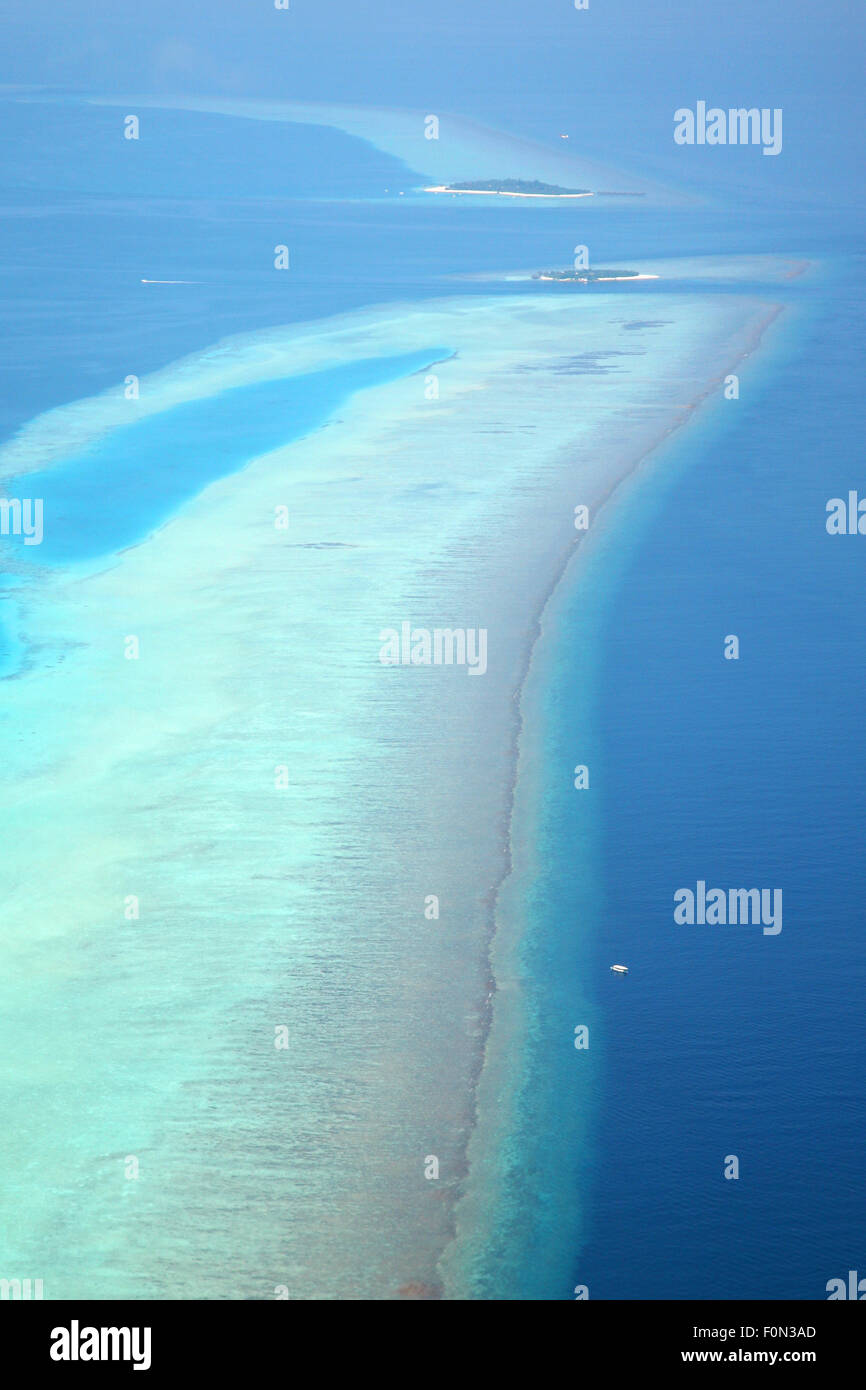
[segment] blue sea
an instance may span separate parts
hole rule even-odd
[[[744,199],[734,217],[719,204],[671,213],[596,208],[588,229],[573,209],[434,205],[392,196],[422,178],[367,144],[330,130],[154,110],[139,146],[118,138],[118,110],[84,106],[58,93],[55,102],[3,102],[2,310],[0,444],[42,411],[114,389],[227,337],[387,302],[496,293],[496,285],[457,277],[562,261],[590,234],[598,261],[772,252],[821,261],[813,277],[753,289],[788,306],[760,349],[740,400],[707,405],[615,493],[559,587],[526,695],[543,755],[518,793],[517,822],[534,847],[535,872],[517,885],[525,923],[522,951],[531,1026],[526,1052],[513,1060],[521,1100],[507,1155],[508,1195],[474,1278],[477,1297],[568,1299],[583,1285],[591,1298],[823,1298],[826,1281],[862,1264],[866,1049],[859,857],[866,796],[866,749],[860,725],[866,658],[863,538],[826,535],[825,501],[863,483],[858,457],[866,420],[858,357],[866,322],[862,257],[831,209]],[[432,342],[428,353],[368,360],[304,377],[241,388],[134,422],[53,468],[17,478],[64,520],[28,567],[92,563],[140,541],[212,482],[270,448],[325,425],[355,391],[420,370],[453,350]],[[696,885],[782,888],[785,924],[777,937],[747,926],[676,925],[673,893]],[[0,598],[0,634],[10,671],[17,668],[12,605],[24,566],[6,550],[0,557],[10,598]],[[681,292],[743,293],[743,285],[682,283]],[[36,1180],[19,1198],[19,1221],[42,1200]],[[577,761],[590,767],[590,789],[576,793],[569,772]],[[274,246],[291,246],[292,274],[274,273]],[[562,286],[507,285],[508,293],[562,293]],[[577,1024],[591,1029],[586,1054],[571,1045]],[[740,637],[739,660],[723,658],[726,635]],[[650,316],[656,287],[633,286]],[[739,1158],[738,1180],[723,1177],[729,1155]]]
[[[20,554],[46,564],[66,564],[108,556],[143,539],[209,483],[243,467],[248,460],[305,435],[326,422],[350,394],[419,370],[449,355],[448,349],[432,347],[427,352],[364,360],[345,367],[227,389],[206,400],[186,402],[139,421],[112,429],[103,439],[47,470],[36,470],[8,480],[9,495],[41,498],[52,521],[38,548],[22,546]]]
[[[518,886],[529,906],[522,961],[532,988],[533,1027],[517,1136],[508,1160],[514,1198],[504,1210],[493,1263],[478,1286],[487,1298],[516,1287],[524,1298],[655,1299],[821,1299],[828,1280],[857,1265],[866,1206],[862,1184],[866,1048],[859,864],[866,783],[860,695],[866,675],[863,557],[856,536],[828,537],[825,502],[855,486],[865,407],[851,372],[866,325],[866,299],[856,265],[844,264],[774,349],[750,398],[717,403],[628,481],[589,547],[578,577],[561,591],[540,672],[544,758],[527,789],[524,834],[534,839],[535,875]],[[784,921],[778,936],[751,925],[677,925],[673,893],[700,880],[709,887],[774,887],[783,890]],[[590,767],[590,787],[577,794],[567,773],[576,761]],[[575,1024],[590,1027],[586,1052],[571,1047]],[[722,655],[729,633],[741,639],[738,661]],[[524,1196],[527,1169],[540,1196],[534,1210]],[[739,1178],[724,1177],[730,1155],[739,1161]],[[622,961],[630,968],[625,978],[608,971]]]

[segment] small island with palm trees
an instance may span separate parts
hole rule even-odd
[[[425,188],[425,192],[440,193],[494,195],[517,197],[546,197],[571,198],[593,196],[592,191],[585,189],[570,189],[534,180],[525,180],[509,178],[465,181]]]
[[[654,279],[659,277],[632,270],[605,268],[592,269],[586,268],[556,269],[533,272],[531,279],[564,282],[593,283],[591,282],[636,279]]]

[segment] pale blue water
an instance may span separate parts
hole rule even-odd
[[[190,401],[110,431],[101,441],[51,467],[8,479],[8,496],[43,499],[44,537],[39,546],[8,542],[16,557],[40,564],[66,564],[106,556],[141,540],[211,482],[242,467],[246,462],[303,436],[324,423],[352,393],[420,370],[450,354],[447,348],[431,347],[428,352],[361,360],[346,366],[228,389],[200,401]],[[130,401],[130,414],[136,413],[135,403]]]
[[[809,309],[785,353],[768,368],[758,397],[708,417],[620,502],[616,530],[591,559],[596,584],[565,597],[542,709],[548,754],[535,788],[540,874],[526,893],[526,956],[536,1020],[529,1051],[513,1063],[526,1082],[521,1120],[508,1154],[514,1196],[491,1238],[477,1288],[484,1296],[568,1298],[575,1282],[589,1283],[592,1297],[821,1297],[825,1282],[862,1259],[852,1233],[862,1228],[862,953],[858,955],[858,863],[866,755],[858,727],[863,677],[863,562],[856,537],[830,541],[823,530],[823,501],[856,485],[863,422],[856,349],[865,322],[858,266],[847,262],[830,279],[771,291]],[[11,171],[3,236],[2,437],[46,408],[102,391],[234,333],[318,317],[381,301],[492,291],[450,276],[564,260],[588,225],[574,211],[404,205],[381,201],[400,166],[336,133],[154,112],[140,149],[119,141],[117,111],[4,104]],[[312,395],[281,383],[244,389],[131,426],[60,469],[28,478],[64,520],[28,564],[92,558],[138,540],[203,487],[257,452],[323,423],[349,392],[427,365],[425,360],[371,361],[317,377]],[[667,215],[595,212],[590,227],[597,259],[761,251],[845,258],[857,237],[827,209],[798,211],[782,203]],[[698,878],[784,886],[786,926],[777,940],[673,927],[671,893]],[[581,727],[594,789],[582,802],[561,779]],[[595,1039],[584,1075],[569,1048],[577,996]],[[744,655],[738,665],[721,662],[721,634],[741,631]],[[725,1153],[740,1154],[743,1178],[726,1184],[720,1173]],[[21,1222],[43,1199],[37,1181],[20,1193]],[[291,245],[292,273],[273,272],[273,246]],[[631,963],[628,980],[614,980],[606,969],[613,958]],[[191,279],[192,285],[142,286],[141,278]],[[219,130],[219,173],[207,158]],[[338,195],[374,202],[322,203]],[[245,1118],[226,1113],[226,1131]]]

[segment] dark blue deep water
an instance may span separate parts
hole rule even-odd
[[[711,425],[689,448],[688,468],[667,496],[662,512],[639,535],[604,625],[598,698],[605,715],[598,770],[606,808],[600,853],[605,913],[597,937],[599,966],[613,949],[636,966],[623,991],[608,991],[601,1004],[607,1044],[591,1241],[580,1264],[599,1298],[822,1298],[828,1280],[862,1264],[866,1209],[866,1061],[863,872],[866,783],[863,694],[866,684],[866,537],[826,534],[826,501],[865,486],[862,453],[866,411],[855,364],[866,332],[866,302],[859,268],[851,267],[832,287],[832,305],[809,324],[784,368],[713,437]],[[677,926],[672,918],[672,893],[701,879],[720,886],[782,887],[784,924],[778,937],[751,926]],[[740,636],[740,660],[723,660],[722,639],[731,632]],[[739,1155],[740,1179],[722,1178],[724,1156]]]
[[[866,536],[828,536],[825,503],[865,484],[860,454],[866,415],[855,364],[866,326],[866,300],[856,266],[849,265],[826,284],[824,305],[801,317],[765,369],[744,378],[741,400],[716,404],[626,488],[561,616],[558,658],[546,691],[546,763],[538,805],[540,873],[529,891],[530,919],[524,950],[535,1020],[518,1143],[559,1226],[556,1240],[538,1243],[543,1218],[506,1239],[505,1267],[523,1297],[568,1297],[579,1283],[601,1299],[825,1299],[827,1281],[863,1265],[866,1050],[863,873],[866,766],[862,700],[866,677]],[[709,886],[783,889],[783,927],[774,937],[751,925],[676,925],[673,894],[701,879]],[[576,794],[566,775],[578,751],[591,770],[591,790]],[[591,1050],[577,1056],[567,1043],[576,1021],[590,1024]],[[724,637],[739,635],[740,660],[723,659]],[[739,1159],[739,1179],[722,1176],[729,1155]],[[630,966],[625,979],[609,973],[615,961]]]

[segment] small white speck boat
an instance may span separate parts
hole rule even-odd
[[[621,964],[614,964],[609,968],[614,972],[620,974],[624,974],[628,973],[628,967]]]

